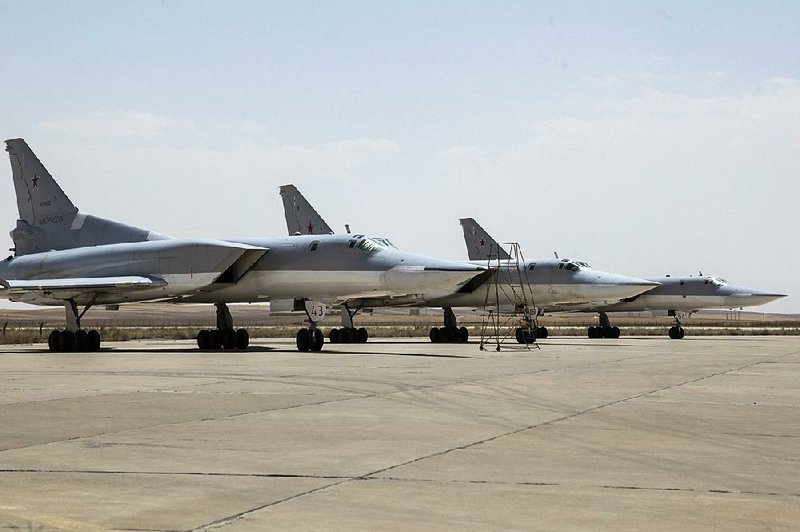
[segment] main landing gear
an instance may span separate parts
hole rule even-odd
[[[515,337],[517,342],[521,344],[529,344],[534,343],[536,339],[544,339],[548,337],[548,332],[547,327],[541,326],[536,327],[532,326],[526,328],[520,327],[515,329]]]
[[[301,352],[306,352],[311,351],[316,352],[321,351],[324,343],[324,335],[317,327],[316,323],[312,318],[307,307],[306,306],[305,311],[310,324],[308,328],[299,329],[296,335],[296,342],[297,350]]]
[[[429,334],[430,341],[433,343],[464,343],[468,342],[469,336],[469,330],[465,327],[458,327],[457,323],[457,319],[451,307],[444,307],[444,327],[439,328],[435,327],[431,328]]]
[[[668,334],[670,339],[683,339],[685,335],[685,331],[682,327],[682,320],[689,317],[674,311],[669,311],[668,314],[674,318],[676,324],[669,329]]]
[[[329,334],[329,339],[331,343],[367,343],[369,336],[368,331],[365,327],[355,328],[353,319],[360,309],[351,311],[347,304],[341,305],[342,315],[342,328],[332,329]]]
[[[225,303],[216,303],[216,314],[217,328],[213,330],[201,330],[197,336],[197,345],[202,350],[218,350],[222,349],[229,350],[237,349],[242,350],[246,349],[249,345],[249,332],[245,329],[234,330],[233,320],[229,310]]]
[[[66,317],[66,330],[55,330],[51,332],[48,338],[48,347],[51,352],[94,352],[99,351],[101,343],[101,336],[99,332],[95,330],[86,331],[81,329],[80,324],[80,320],[83,316],[93,305],[93,301],[86,305],[83,311],[79,313],[77,305],[72,299],[65,301]]]
[[[599,312],[600,326],[590,326],[588,329],[588,338],[604,338],[615,339],[620,337],[621,332],[618,326],[611,326],[609,318],[605,312]]]

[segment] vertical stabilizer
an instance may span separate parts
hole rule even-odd
[[[465,242],[468,252],[469,260],[485,260],[489,259],[510,260],[509,254],[472,218],[459,219],[463,229]]]
[[[30,225],[46,225],[67,218],[73,218],[78,210],[23,139],[12,139],[6,141],[6,150],[9,154],[20,219]]]
[[[134,242],[167,238],[156,233],[79,212],[76,207],[23,139],[11,139],[5,141],[10,160],[19,216],[16,227],[10,233],[15,245],[15,254],[19,256],[39,252],[115,243]]]
[[[304,234],[333,234],[334,232],[293,184],[280,186],[279,191],[283,201],[285,218],[289,235]]]

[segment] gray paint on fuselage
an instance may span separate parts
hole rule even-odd
[[[493,261],[488,263],[495,267],[499,266],[497,280],[490,279],[472,293],[466,294],[456,294],[434,301],[437,306],[480,308],[486,303],[490,306],[497,303],[496,291],[502,305],[512,305],[522,303],[519,296],[523,294],[520,281],[526,285],[524,293],[530,297],[528,304],[547,312],[582,309],[592,305],[617,302],[622,299],[631,297],[656,287],[656,282],[628,277],[598,270],[567,259],[543,259],[521,263],[518,271],[514,261],[501,262]],[[470,261],[475,264],[487,265],[487,261]],[[500,285],[495,292],[495,283]]]
[[[625,301],[606,306],[597,306],[591,310],[598,312],[627,312],[668,310],[686,312],[715,308],[728,309],[762,305],[786,296],[785,295],[731,284],[714,277],[665,277],[649,278],[659,283],[657,287],[629,301]]]
[[[269,248],[270,252],[259,260],[239,282],[211,294],[201,294],[186,301],[195,302],[214,302],[216,298],[230,302],[250,302],[289,298],[308,298],[328,302],[394,295],[416,294],[416,300],[423,301],[432,295],[442,295],[455,292],[459,286],[486,269],[482,265],[449,261],[401,251],[391,246],[379,245],[371,252],[366,252],[358,247],[362,241],[369,238],[362,235],[302,235],[272,238],[251,238],[239,239],[234,242]],[[447,287],[448,271],[457,280]],[[405,269],[411,270],[406,276]]]

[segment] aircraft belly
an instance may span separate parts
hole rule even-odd
[[[376,294],[384,295],[386,291],[380,271],[320,271],[298,270],[255,270],[247,273],[237,283],[192,297],[190,301],[203,302],[249,302],[268,301],[272,299],[290,299],[301,298],[321,300],[336,300],[350,296]]]

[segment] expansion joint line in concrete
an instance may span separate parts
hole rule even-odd
[[[377,470],[366,474],[340,480],[336,482],[292,495],[279,500],[269,502],[259,506],[198,527],[192,530],[205,530],[222,527],[242,519],[249,515],[291,500],[332,488],[353,481],[364,481],[381,479],[381,474],[401,467],[448,454],[455,451],[467,449],[530,430],[550,425],[577,417],[629,401],[648,396],[652,394],[695,383],[729,373],[736,372],[765,363],[771,363],[796,353],[792,352],[767,361],[758,361],[738,367],[716,372],[696,378],[643,392],[619,399],[551,420],[527,426],[466,444],[457,446]],[[624,487],[606,486],[598,486],[605,489],[648,489],[629,486]],[[720,490],[715,493],[726,493]],[[664,487],[661,491],[669,489]]]

